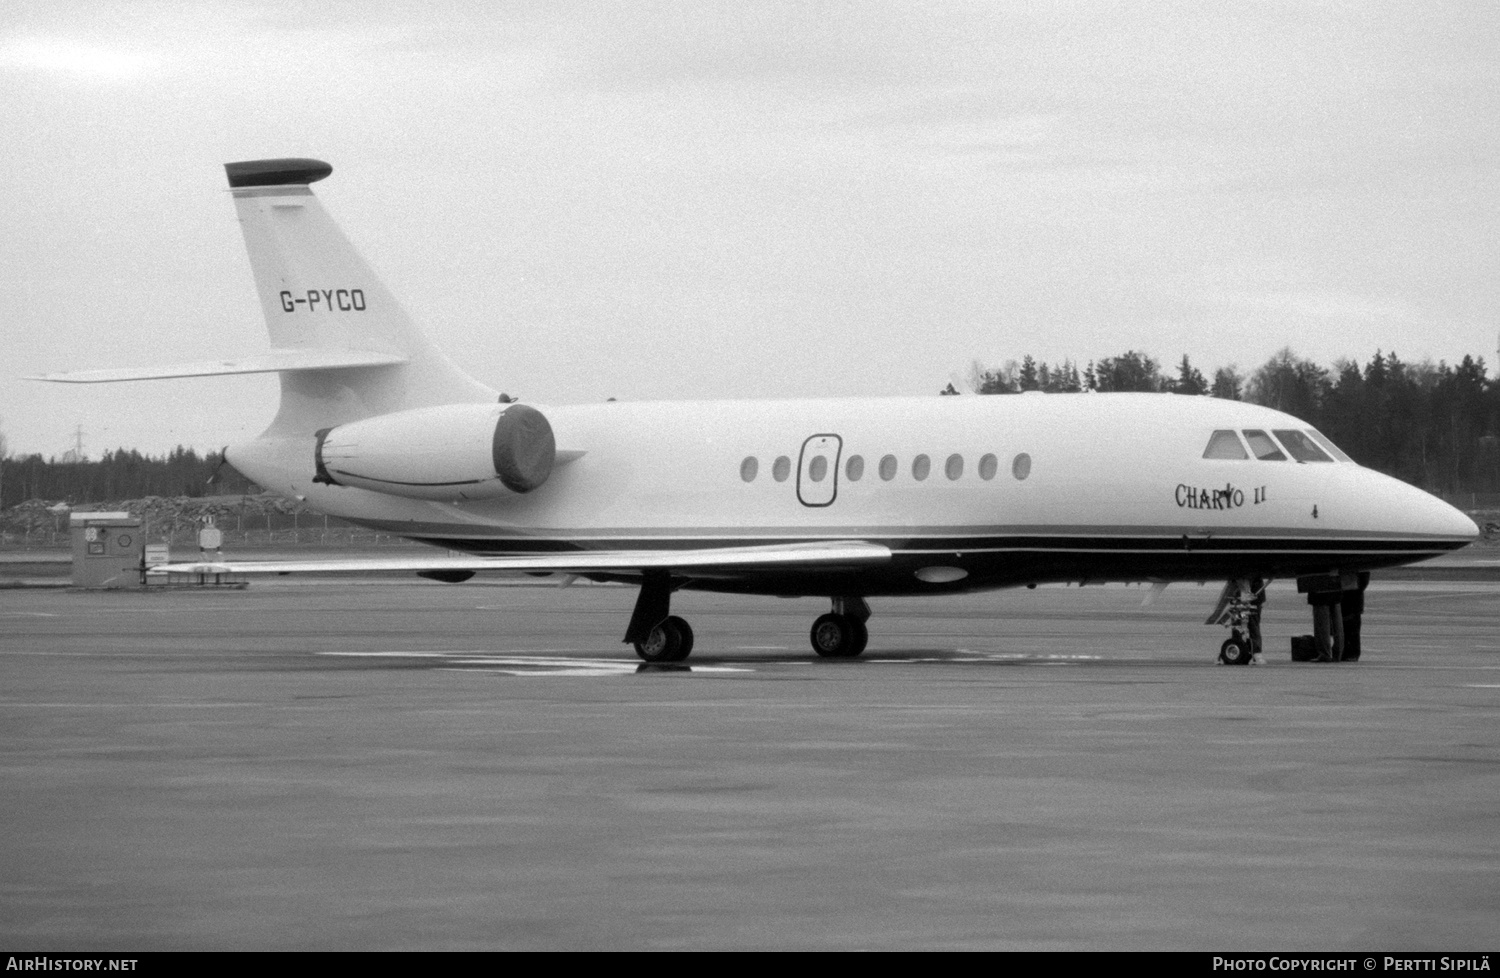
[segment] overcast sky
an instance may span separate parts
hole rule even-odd
[[[932,394],[975,361],[1094,359],[1136,348],[1172,365],[1185,352],[1206,372],[1231,362],[1250,370],[1285,345],[1324,364],[1394,348],[1406,360],[1496,357],[1500,223],[1500,6],[1491,2],[1194,2],[524,3],[129,3],[4,0],[0,15],[0,338],[0,425],[13,452],[62,453],[80,425],[89,454],[120,445],[160,453],[179,443],[205,450],[257,435],[275,412],[273,376],[70,387],[19,381],[23,373],[194,360],[259,352],[269,346],[221,165],[228,160],[311,155],[335,167],[314,191],[419,322],[482,381],[534,403],[666,398]]]

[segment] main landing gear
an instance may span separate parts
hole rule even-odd
[[[684,661],[692,651],[694,640],[692,629],[684,619],[670,614],[670,596],[675,587],[667,571],[651,570],[643,574],[641,590],[623,641],[633,644],[639,658],[648,663],[672,663]]]
[[[693,649],[694,635],[691,626],[683,618],[670,614],[670,597],[673,590],[683,582],[674,583],[666,571],[648,571],[643,574],[642,587],[623,641],[632,644],[639,658],[650,664],[677,663],[687,659]],[[866,622],[870,616],[870,609],[862,597],[836,597],[832,600],[832,611],[819,617],[813,624],[810,635],[812,647],[819,656],[829,658],[854,658],[864,651],[868,640]]]
[[[689,623],[677,616],[669,616],[650,630],[645,638],[633,643],[639,657],[647,663],[671,663],[683,661],[691,654],[694,641],[694,635]]]
[[[869,607],[863,599],[858,597],[832,598],[833,610],[817,618],[811,629],[810,636],[812,647],[819,656],[827,658],[852,658],[862,654],[868,642],[868,631],[866,623],[870,615]]]

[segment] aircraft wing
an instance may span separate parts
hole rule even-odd
[[[98,383],[289,371],[321,370],[393,365],[406,362],[407,358],[396,354],[361,350],[304,348],[275,350],[267,353],[226,360],[203,361],[142,368],[114,368],[74,371],[28,376],[22,379],[66,383]]]
[[[353,559],[269,561],[205,561],[156,565],[148,568],[148,574],[256,574],[461,571],[484,571],[587,574],[594,573],[628,573],[650,570],[665,570],[698,577],[736,576],[749,569],[816,567],[822,569],[863,566],[888,562],[892,554],[887,546],[859,541],[826,541],[749,547],[629,551],[588,551],[522,556],[447,556]]]

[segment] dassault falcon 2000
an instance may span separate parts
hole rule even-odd
[[[819,656],[855,657],[868,641],[869,597],[975,591],[1050,582],[1227,582],[1212,620],[1234,626],[1220,661],[1245,663],[1252,647],[1244,632],[1255,579],[1294,578],[1315,606],[1343,608],[1335,618],[1356,631],[1369,570],[1418,561],[1464,546],[1478,535],[1474,522],[1433,496],[1357,464],[1305,421],[1261,406],[1204,397],[1148,394],[1043,394],[1014,396],[625,403],[556,406],[513,403],[463,373],[419,330],[322,208],[309,187],[333,169],[314,159],[273,159],[225,165],[271,339],[271,352],[229,361],[47,375],[48,381],[95,382],[265,372],[280,374],[280,410],[261,437],[226,449],[229,462],[251,479],[319,511],[449,550],[425,559],[185,563],[158,570],[221,573],[402,569],[453,583],[485,570],[569,575],[640,585],[624,637],[647,662],[680,661],[693,649],[693,631],[669,606],[678,588],[831,599],[831,608],[811,626],[811,643]]]

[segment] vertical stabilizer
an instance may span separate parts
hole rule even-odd
[[[280,410],[269,434],[306,435],[317,429],[392,411],[454,403],[495,400],[496,393],[463,373],[421,332],[326,212],[308,186],[332,173],[329,164],[311,159],[278,159],[230,163],[225,165],[273,349],[390,355],[403,361],[392,365],[286,371],[281,374],[282,398]]]

